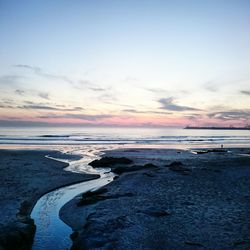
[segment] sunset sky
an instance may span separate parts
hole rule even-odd
[[[244,126],[250,123],[250,0],[174,0],[170,1],[108,0],[75,1],[53,0],[0,0],[0,125],[46,124],[44,123],[134,126],[177,126],[182,127],[187,125],[224,126]]]

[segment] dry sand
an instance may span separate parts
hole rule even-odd
[[[78,182],[98,178],[98,175],[76,174],[62,170],[69,164],[45,158],[44,156],[48,154],[57,158],[69,158],[75,156],[64,155],[59,152],[53,151],[25,150],[0,150],[0,171],[1,175],[0,196],[0,205],[1,209],[0,218],[0,249],[29,249],[35,231],[35,227],[32,220],[29,216],[32,209],[38,199],[44,194],[56,188]]]
[[[250,249],[250,149],[231,149],[231,152],[223,153],[192,154],[188,151],[155,149],[130,149],[126,150],[116,150],[106,153],[106,156],[127,157],[135,162],[129,166],[153,163],[158,167],[146,167],[142,170],[128,173],[123,173],[118,179],[107,185],[104,193],[91,196],[91,204],[78,207],[79,197],[66,204],[60,211],[60,216],[75,232],[72,236],[74,245],[72,249],[117,249],[121,250],[148,249],[194,249],[198,248],[205,249]],[[114,170],[125,166],[112,166]]]

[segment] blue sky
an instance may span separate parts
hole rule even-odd
[[[0,73],[1,99],[0,108],[1,120],[18,121],[76,123],[89,124],[179,126],[190,124],[221,125],[245,125],[249,123],[250,85],[250,2],[241,0],[217,1],[90,1],[37,1],[6,1],[0,0]]]

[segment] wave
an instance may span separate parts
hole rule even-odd
[[[41,135],[37,137],[48,138],[68,138],[72,135]]]
[[[236,144],[234,145],[243,144],[250,145],[250,137],[216,137],[210,138],[212,137],[199,137],[201,138],[195,137],[193,138],[184,136],[176,137],[169,136],[171,137],[147,138],[106,138],[102,139],[94,137],[75,138],[70,136],[67,137],[63,136],[43,137],[40,136],[36,137],[0,137],[0,144],[22,144],[29,145],[27,144],[34,145],[73,145],[96,144],[134,144],[138,145],[143,144],[170,145],[177,144],[181,145],[185,144],[190,145],[198,144],[196,145],[209,144]]]

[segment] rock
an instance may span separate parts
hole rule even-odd
[[[189,241],[185,241],[185,244],[192,246],[203,247],[203,245],[201,243]]]
[[[79,233],[80,232],[74,231],[70,236],[71,240],[73,241],[78,237]]]
[[[148,177],[153,177],[156,176],[150,173],[144,173],[142,174]]]
[[[16,249],[31,249],[32,241],[33,243],[33,238],[35,233],[36,227],[34,224],[25,224],[20,222],[16,222],[6,227],[1,229],[0,234],[0,249],[11,249],[9,250]]]
[[[216,149],[209,149],[208,152],[225,152],[223,153],[227,152],[227,150],[220,148]]]
[[[150,167],[156,168],[157,166],[151,163],[148,163],[144,165],[144,168],[152,168]]]
[[[144,166],[140,165],[134,165],[129,167],[127,166],[121,166],[114,169],[113,172],[117,174],[121,174],[126,172],[130,172],[137,171],[150,168],[154,168],[158,167],[153,164],[149,163],[150,164],[145,164]]]
[[[162,209],[152,208],[148,208],[143,210],[139,210],[136,212],[141,213],[151,216],[156,217],[161,217],[165,216],[170,215],[170,212],[166,210]]]
[[[175,161],[166,166],[172,167],[173,165],[173,167],[176,166],[183,166],[183,163],[179,161]]]
[[[234,245],[235,247],[243,245],[250,245],[250,239],[241,239],[243,240],[238,240],[234,242]],[[248,249],[250,248],[245,248]]]
[[[196,150],[198,151],[193,151],[197,154],[205,154],[209,152],[206,150]]]
[[[103,195],[99,192],[98,194],[98,192],[94,194],[88,194],[89,192],[85,193],[87,194],[83,194],[83,198],[77,203],[78,208],[80,206],[82,206],[94,204],[100,201],[111,199],[117,199],[123,197],[130,197],[134,196],[134,194],[130,192],[129,192],[122,194],[107,195]]]
[[[219,149],[215,149],[201,150],[195,150],[194,152],[197,154],[201,154],[212,153],[210,152],[214,153],[212,152],[217,153],[224,153],[228,152],[228,151],[222,148],[217,148]]]
[[[218,169],[214,169],[214,172],[221,173],[222,171]]]
[[[189,206],[196,205],[192,202],[186,201],[180,204]]]
[[[84,199],[98,195],[102,194],[107,192],[109,190],[106,188],[100,188],[100,189],[93,191],[88,191],[82,194],[82,198]]]
[[[119,158],[111,157],[104,157],[99,160],[95,160],[88,164],[93,167],[108,167],[113,166],[119,164],[131,164],[133,161],[125,157],[117,157]]]
[[[19,210],[19,215],[27,215],[28,214],[31,207],[31,203],[25,200],[25,201],[22,202]]]
[[[96,218],[94,214],[90,214],[87,218],[84,226],[84,230],[80,234],[73,242],[73,247],[72,245],[71,250],[88,249],[114,249],[113,243],[117,241],[114,235],[117,231],[121,230],[130,226],[130,222],[128,221],[126,216],[115,216],[106,220],[100,220]]]
[[[144,166],[138,165],[134,165],[130,167],[125,166],[121,167],[118,167],[116,168],[112,171],[116,174],[121,174],[127,172],[131,172],[140,170],[144,168]]]
[[[167,167],[172,171],[179,172],[183,174],[189,174],[187,173],[191,171],[191,170],[187,168],[183,167],[183,166],[182,162],[175,161],[170,164],[165,166]]]

